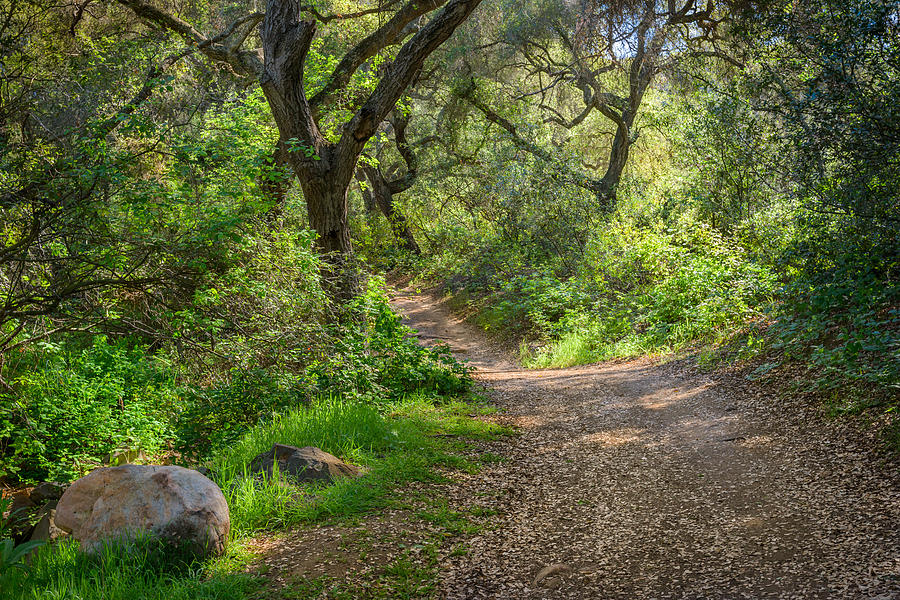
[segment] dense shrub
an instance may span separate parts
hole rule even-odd
[[[0,467],[4,475],[27,479],[71,479],[94,467],[116,449],[140,450],[150,458],[160,459],[166,453],[181,461],[198,460],[238,439],[256,423],[273,421],[285,410],[298,408],[318,397],[331,395],[355,402],[376,404],[418,392],[440,395],[463,393],[471,385],[467,367],[455,360],[446,347],[422,348],[391,309],[381,281],[372,279],[368,292],[349,308],[345,323],[317,326],[314,340],[301,336],[309,322],[298,322],[297,330],[284,333],[303,344],[291,350],[291,361],[269,360],[267,366],[234,366],[228,372],[216,371],[207,384],[197,377],[196,367],[184,362],[178,369],[130,338],[112,341],[100,335],[89,339],[89,346],[78,350],[74,337],[61,345],[45,344],[22,355],[0,409]],[[241,346],[250,356],[264,356],[251,336]],[[232,338],[221,342],[236,350],[238,342]]]
[[[842,252],[829,251],[820,244],[796,244],[788,258],[796,266],[801,267],[784,291],[784,301],[778,308],[776,323],[773,327],[774,345],[787,360],[802,361],[815,370],[814,387],[825,390],[845,389],[840,402],[848,409],[878,404],[893,397],[895,405],[900,380],[900,252],[886,251],[883,245],[874,246],[863,237],[845,237],[841,242]]]
[[[305,388],[300,381],[285,374],[280,377],[264,369],[246,370],[235,369],[227,383],[211,388],[192,387],[184,390],[182,409],[174,413],[175,447],[183,459],[199,459],[211,451],[235,440],[248,428],[263,420],[274,418],[280,411],[300,405],[308,399],[309,390]]]
[[[467,368],[456,360],[446,347],[422,348],[411,335],[411,330],[402,324],[399,318],[390,308],[382,280],[372,277],[367,292],[355,301],[351,308],[353,315],[348,324],[332,326],[335,352],[331,359],[312,365],[306,372],[316,380],[320,392],[349,396],[362,394],[372,399],[392,399],[414,391],[424,391],[441,395],[458,393],[468,389],[470,381]]]
[[[605,227],[595,229],[573,271],[561,262],[548,260],[530,263],[522,257],[506,258],[515,252],[515,246],[494,254],[490,267],[480,260],[481,252],[475,254],[469,262],[461,261],[450,273],[450,279],[462,282],[460,286],[479,307],[477,321],[489,331],[518,331],[527,341],[522,348],[525,363],[534,366],[564,366],[650,352],[671,351],[693,342],[719,340],[751,319],[760,316],[772,302],[778,285],[772,268],[756,261],[753,254],[688,212],[681,212],[667,221],[658,220],[639,226],[636,219],[623,215],[612,218]],[[483,274],[485,268],[505,274],[493,280]]]
[[[0,413],[0,473],[27,478],[69,479],[94,466],[106,455],[118,449],[140,449],[150,455],[160,452],[172,435],[169,416],[179,400],[172,369],[163,361],[147,354],[146,349],[128,340],[110,341],[99,335],[86,348],[80,349],[71,342],[58,345],[47,343],[20,356],[9,388],[3,395]]]

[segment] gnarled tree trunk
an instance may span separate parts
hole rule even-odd
[[[628,100],[628,107],[622,112],[610,150],[608,167],[599,185],[598,194],[607,201],[610,210],[616,206],[616,191],[627,163],[631,147],[637,138],[632,133],[635,119],[638,113],[644,95],[653,77],[652,70],[648,66],[632,74],[631,91]]]
[[[345,126],[337,144],[327,142],[318,129],[314,111],[306,97],[303,82],[304,63],[316,30],[315,22],[301,20],[297,0],[268,0],[266,13],[260,28],[264,57],[264,69],[260,82],[280,132],[280,140],[288,150],[288,159],[301,184],[307,204],[310,225],[318,232],[318,244],[324,255],[329,272],[326,276],[333,286],[332,294],[341,301],[360,293],[360,279],[355,267],[349,227],[348,190],[364,146],[393,108],[395,103],[417,76],[424,61],[468,16],[481,0],[453,0],[403,46],[368,99]],[[423,10],[414,3],[409,3],[410,10]]]
[[[354,296],[360,289],[360,279],[355,273],[349,227],[347,194],[360,154],[400,97],[418,76],[424,62],[480,4],[481,0],[410,0],[397,4],[392,16],[347,52],[331,73],[323,88],[311,99],[307,99],[303,76],[305,61],[317,29],[317,21],[327,22],[344,17],[340,15],[323,15],[315,8],[300,0],[267,0],[264,14],[252,13],[239,18],[217,36],[206,36],[189,23],[146,0],[116,0],[143,19],[177,34],[213,61],[226,64],[235,73],[249,80],[256,79],[264,92],[279,132],[279,142],[287,151],[287,160],[301,184],[307,204],[310,224],[318,234],[318,243],[330,268],[329,279],[334,281],[333,295],[338,301]],[[359,68],[385,48],[404,43],[391,63],[384,67],[381,79],[368,98],[361,100],[352,117],[344,124],[338,143],[326,142],[318,127],[319,113],[334,100]],[[242,49],[243,44],[258,23],[262,47],[258,50]],[[441,10],[421,28],[417,24],[423,16],[444,6]]]
[[[307,206],[309,224],[318,234],[317,241],[325,266],[322,275],[327,287],[339,301],[345,301],[358,294],[362,287],[361,275],[354,257],[349,226],[349,209],[348,194],[350,181],[333,170],[329,170],[311,177],[304,177],[300,180]]]
[[[379,169],[367,166],[363,168],[371,185],[375,203],[387,220],[395,237],[400,243],[402,248],[417,255],[422,253],[408,225],[405,215],[394,206],[393,195],[390,184]]]

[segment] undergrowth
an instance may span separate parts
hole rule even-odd
[[[585,225],[583,246],[574,250],[541,253],[528,244],[527,227],[516,232],[525,242],[500,230],[437,229],[434,252],[412,267],[420,284],[438,284],[451,299],[451,305],[488,333],[518,344],[520,361],[528,368],[561,368],[619,358],[674,355],[693,356],[703,369],[736,362],[748,365],[750,378],[763,378],[789,368],[796,376],[795,387],[784,392],[816,396],[833,416],[852,415],[877,424],[887,445],[900,451],[900,246],[896,233],[872,233],[865,221],[826,219],[813,211],[799,213],[776,201],[735,223],[717,223],[701,210],[690,209],[692,189],[660,183],[660,190],[623,188],[617,211],[605,218],[602,226]],[[541,236],[564,235],[545,224]]]
[[[110,461],[118,451],[139,450],[143,461],[207,466],[229,502],[233,536],[226,556],[206,562],[184,561],[151,543],[124,548],[111,546],[95,557],[83,554],[69,541],[38,548],[26,569],[4,569],[0,578],[3,599],[247,598],[259,583],[243,572],[252,558],[243,542],[257,533],[298,524],[353,517],[391,504],[397,488],[408,482],[442,480],[441,469],[478,469],[458,452],[466,438],[501,435],[505,430],[467,415],[492,410],[471,394],[469,368],[455,359],[446,347],[422,348],[389,307],[383,282],[373,276],[367,291],[329,322],[300,321],[293,327],[287,293],[259,288],[257,301],[269,303],[271,312],[253,317],[281,334],[263,342],[222,324],[222,317],[248,310],[246,306],[225,310],[239,290],[222,299],[210,290],[202,292],[213,298],[195,314],[176,317],[190,321],[193,339],[217,353],[212,363],[206,351],[191,357],[174,346],[156,346],[138,338],[71,334],[22,348],[13,363],[4,364],[7,385],[0,406],[0,477],[19,482],[52,479],[68,481]],[[275,443],[315,446],[362,467],[365,476],[332,484],[298,484],[277,475],[268,479],[247,475],[248,463]]]
[[[518,267],[518,274],[482,284],[478,278],[459,279],[466,282],[460,290],[451,290],[472,299],[478,309],[475,321],[489,332],[518,331],[522,340],[520,358],[525,366],[534,368],[565,367],[609,359],[673,352],[698,343],[713,343],[727,338],[751,319],[760,317],[772,302],[778,285],[773,270],[751,261],[743,249],[709,228],[685,218],[669,226],[641,227],[623,218],[594,233],[585,250],[583,261],[575,272],[560,272],[552,262]],[[496,261],[506,256],[503,251],[494,255]],[[515,254],[514,248],[508,248],[505,253]]]
[[[156,351],[135,338],[65,337],[58,341],[48,340],[20,352],[14,364],[5,365],[8,385],[0,394],[0,476],[14,481],[71,480],[108,462],[120,450],[140,451],[148,461],[172,460],[189,463],[201,461],[235,442],[256,424],[270,422],[283,413],[329,395],[366,404],[385,402],[420,392],[441,396],[465,393],[470,385],[467,368],[452,357],[446,347],[421,348],[390,309],[381,279],[373,278],[366,293],[348,308],[345,320],[319,326],[318,333],[285,359],[266,364],[252,361],[211,372],[172,354]],[[246,350],[257,354],[253,340],[245,340]]]
[[[244,600],[259,586],[253,577],[238,570],[223,572],[217,563],[203,564],[192,561],[189,557],[150,539],[140,539],[126,544],[108,544],[96,553],[88,554],[80,551],[77,542],[65,541],[46,547],[34,553],[26,570],[11,571],[0,579],[0,592],[4,599],[15,600],[38,599],[109,600]]]
[[[150,541],[131,549],[111,546],[96,556],[85,555],[67,542],[39,549],[27,572],[13,572],[2,581],[4,597],[13,600],[36,598],[124,599],[129,598],[246,598],[260,583],[242,571],[253,559],[242,542],[259,532],[333,519],[352,518],[394,503],[397,488],[412,481],[443,481],[442,469],[478,470],[478,465],[458,453],[470,438],[491,438],[509,431],[470,414],[490,415],[493,409],[477,399],[451,399],[424,392],[377,404],[326,397],[249,429],[233,446],[220,450],[209,462],[213,477],[224,491],[231,511],[232,537],[227,556],[204,563],[179,560],[177,555],[158,552]],[[245,466],[256,454],[269,450],[274,442],[302,446],[312,444],[366,469],[361,478],[339,480],[331,485],[299,484],[278,475],[268,479],[247,475]]]

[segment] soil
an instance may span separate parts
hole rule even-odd
[[[491,343],[480,332],[457,319],[436,299],[407,291],[397,294],[393,303],[424,344],[446,343],[475,369],[475,376],[500,412],[491,419],[516,428],[519,434],[481,444],[472,451],[497,457],[476,474],[456,473],[439,491],[452,509],[489,516],[477,532],[464,536],[453,550],[438,555],[437,597],[449,599],[845,599],[900,600],[900,482],[895,463],[881,461],[871,452],[872,442],[842,422],[824,418],[816,408],[786,402],[774,392],[735,374],[701,374],[686,361],[662,363],[644,359],[557,370],[524,370]],[[263,562],[278,579],[370,572],[427,533],[428,527],[408,512],[396,511],[367,520],[358,527],[326,527],[297,531],[267,545]],[[362,534],[368,538],[364,561],[350,542]]]
[[[875,459],[854,434],[808,407],[786,405],[777,397],[737,376],[700,374],[679,361],[661,365],[646,359],[557,370],[523,370],[491,346],[480,332],[457,320],[433,297],[408,293],[399,294],[393,303],[426,344],[442,340],[477,369],[475,374],[502,412],[498,420],[518,428],[520,435],[495,444],[491,451],[505,458],[474,476],[461,477],[445,490],[458,507],[475,502],[496,512],[490,529],[468,539],[468,554],[445,559],[441,569],[443,596],[449,599],[498,598],[601,598],[606,599],[695,598],[900,599],[900,487],[896,471]]]

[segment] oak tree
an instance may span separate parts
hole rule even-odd
[[[338,300],[352,297],[359,289],[359,279],[353,260],[348,215],[348,192],[362,151],[403,94],[416,79],[425,61],[480,4],[480,0],[387,1],[352,14],[325,14],[312,5],[296,0],[266,0],[265,12],[245,14],[216,35],[206,35],[186,21],[145,0],[117,0],[145,20],[176,33],[210,59],[228,66],[234,73],[262,87],[279,132],[279,141],[288,163],[299,180],[306,201],[310,226],[318,233],[318,245],[326,257],[333,277],[333,293]],[[382,24],[344,53],[321,88],[311,95],[304,74],[308,55],[321,25],[375,14],[385,17]],[[378,82],[367,96],[349,99],[349,113],[332,140],[323,132],[322,117],[359,69],[372,67],[370,60],[387,48],[403,44],[386,66],[379,66]],[[249,48],[247,43],[257,26],[261,48]]]

